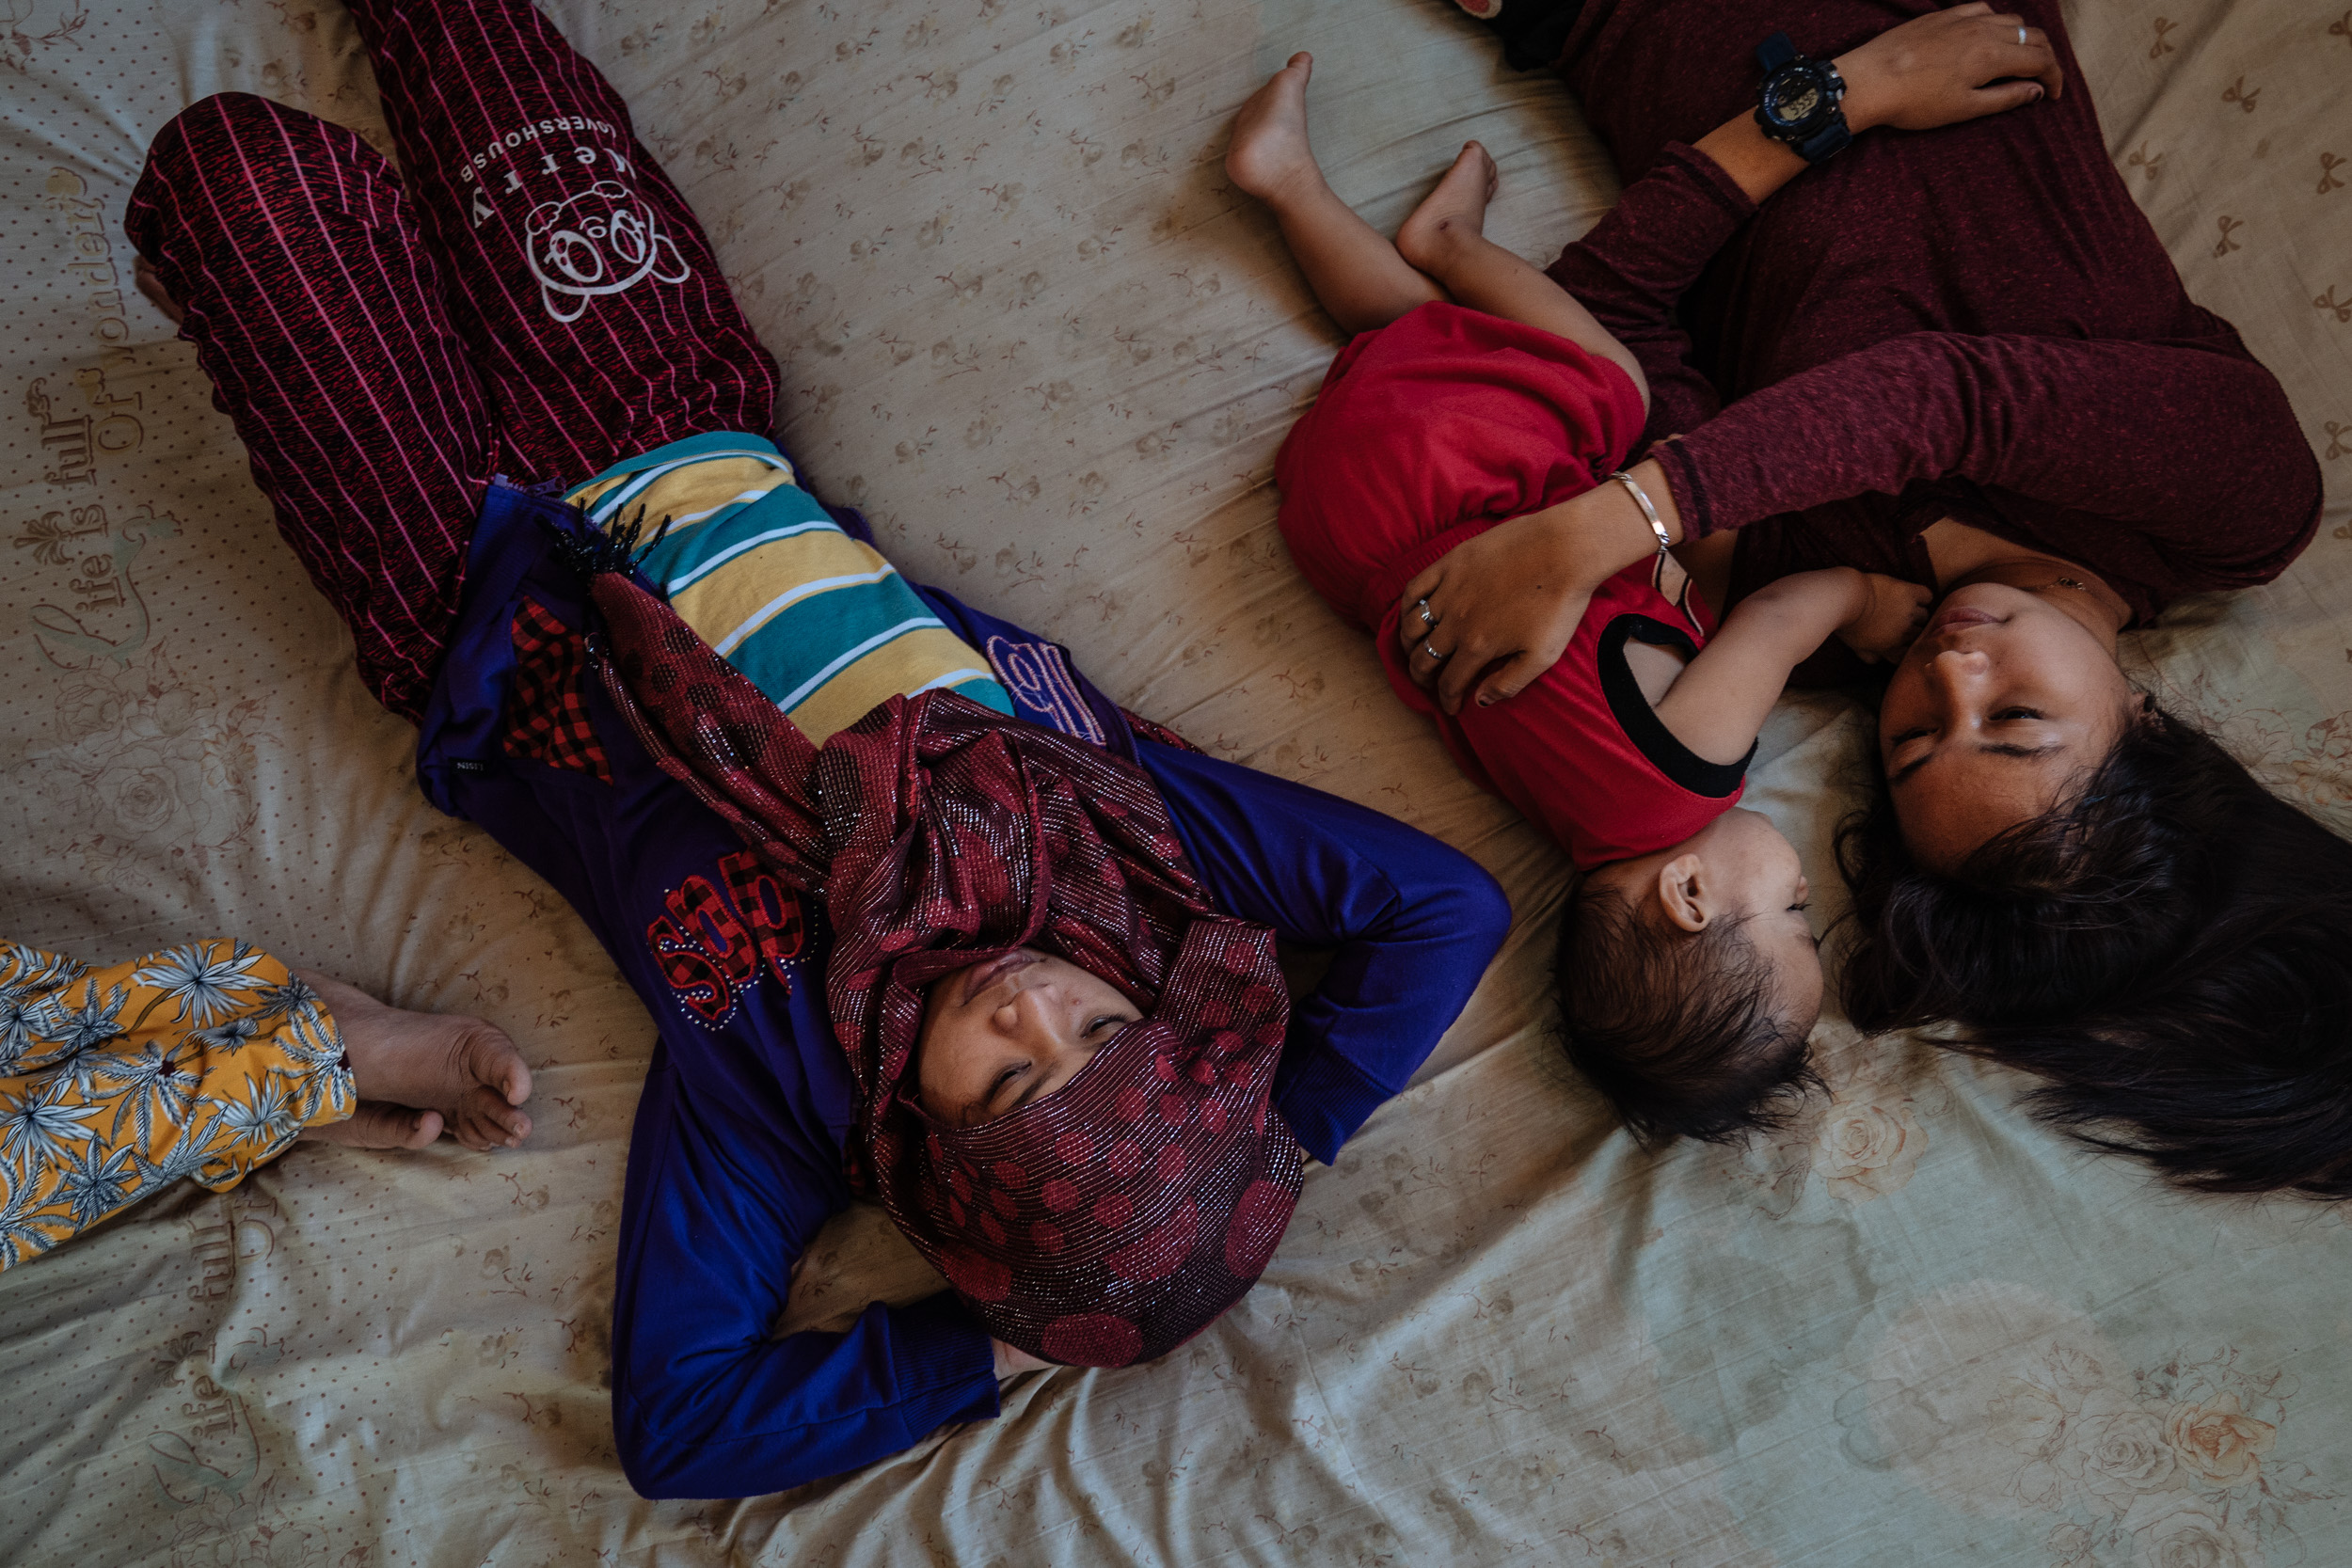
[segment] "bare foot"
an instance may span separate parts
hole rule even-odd
[[[1320,186],[1324,180],[1309,143],[1305,96],[1312,68],[1312,55],[1301,51],[1244,103],[1236,118],[1225,163],[1227,176],[1244,192],[1279,207],[1302,190]]]
[[[141,254],[135,261],[135,281],[138,291],[159,309],[176,326],[183,324],[186,310],[167,292],[153,265]]]
[[[303,1138],[356,1148],[420,1149],[428,1147],[439,1137],[444,1123],[438,1111],[421,1111],[377,1101],[361,1101],[352,1117],[345,1120],[305,1129]]]
[[[1406,219],[1394,237],[1397,249],[1410,264],[1426,272],[1440,268],[1446,252],[1464,239],[1482,238],[1485,211],[1499,188],[1499,172],[1492,158],[1478,141],[1469,141],[1433,191]]]
[[[466,1147],[478,1150],[519,1146],[532,1129],[531,1117],[516,1108],[531,1096],[532,1075],[516,1048],[501,1030],[477,1018],[407,1011],[387,1006],[363,991],[315,972],[300,970],[298,975],[317,991],[341,1028],[361,1101],[380,1103],[393,1114],[410,1108],[437,1115],[442,1127]],[[380,1131],[389,1125],[380,1117],[373,1123]],[[409,1135],[421,1136],[421,1121]],[[396,1147],[418,1147],[402,1138]]]

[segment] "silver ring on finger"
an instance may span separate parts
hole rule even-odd
[[[1433,629],[1438,623],[1438,618],[1432,613],[1429,602],[1425,596],[1417,601],[1416,608],[1425,629]]]
[[[2029,41],[2028,30],[2026,26],[2021,24],[2018,29],[2018,41],[2021,46],[2027,45]]]
[[[1421,651],[1434,662],[1442,663],[1450,655],[1437,650],[1429,640],[1425,638]]]

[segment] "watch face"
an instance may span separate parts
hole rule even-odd
[[[1771,96],[1771,111],[1775,119],[1789,124],[1802,122],[1815,112],[1820,104],[1822,96],[1818,85],[1806,77],[1793,76],[1788,80],[1776,85]]]

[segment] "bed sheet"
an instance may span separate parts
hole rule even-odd
[[[1470,788],[1384,688],[1369,648],[1306,593],[1275,533],[1272,453],[1338,347],[1265,222],[1217,166],[1231,110],[1294,47],[1316,51],[1315,137],[1343,198],[1391,226],[1470,135],[1499,154],[1498,238],[1538,258],[1585,229],[1614,196],[1602,160],[1556,82],[1502,71],[1486,39],[1443,0],[559,0],[551,13],[614,81],[699,213],[790,388],[783,437],[828,499],[866,507],[894,558],[989,609],[1063,635],[1106,689],[1220,753],[1393,811],[1476,854],[1515,898],[1513,940],[1425,1074],[1309,1184],[1264,1282],[1214,1330],[1149,1369],[1025,1377],[1003,1415],[838,1481],[741,1503],[644,1503],[613,1465],[605,1338],[623,1153],[651,1027],[575,917],[485,837],[416,796],[406,727],[375,710],[349,671],[349,642],[281,545],[186,346],[132,290],[120,218],[148,138],[185,103],[228,87],[261,92],[386,138],[349,19],[329,0],[8,0],[0,38],[0,910],[8,935],[108,959],[195,934],[236,934],[413,1005],[486,1013],[535,1064],[538,1132],[519,1154],[394,1157],[304,1147],[230,1195],[183,1188],[0,1280],[0,1560],[12,1564],[1069,1563],[1534,1563],[2273,1568],[2352,1560],[2352,1211],[2176,1196],[2032,1125],[2008,1073],[1823,1022],[1828,1096],[1786,1133],[1743,1150],[1639,1151],[1556,1060],[1545,974],[1565,868],[1512,813]],[[2282,789],[2352,831],[2352,13],[2298,0],[2118,0],[2069,9],[2118,164],[2191,282],[2283,377],[2332,488],[2319,540],[2277,584],[2179,609],[2133,650],[2153,687],[2223,729]],[[1822,872],[1865,730],[1841,699],[1784,703],[1751,789]],[[934,1288],[887,1226],[861,1212],[830,1229],[802,1275],[793,1324]]]

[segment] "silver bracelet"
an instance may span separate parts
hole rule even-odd
[[[1607,480],[1621,483],[1633,499],[1657,539],[1661,555],[1670,550],[1672,543],[1669,533],[1657,510],[1639,483],[1624,469],[1608,474]]]

